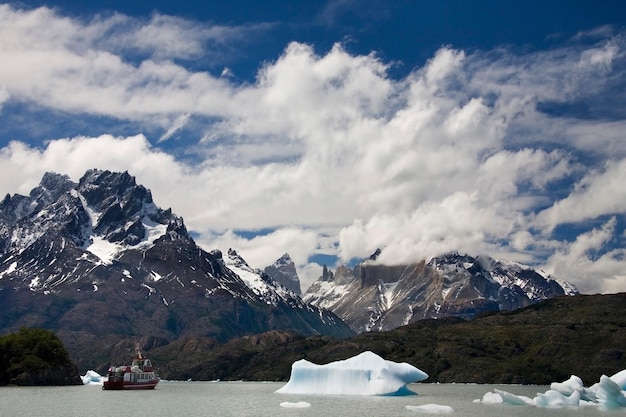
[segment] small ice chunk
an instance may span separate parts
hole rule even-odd
[[[346,395],[409,395],[414,393],[407,388],[407,384],[424,380],[428,375],[412,365],[405,363],[397,363],[383,359],[372,352],[367,351],[348,359],[334,362],[323,365],[318,365],[303,359],[293,363],[290,378],[287,384],[275,392],[279,393],[296,394]]]
[[[406,407],[408,410],[418,412],[424,413],[435,414],[450,413],[454,411],[452,407],[446,405],[432,404],[426,404],[418,406],[407,405]]]
[[[307,402],[303,401],[299,401],[301,402],[282,402],[281,401],[280,406],[286,408],[307,408],[311,406],[311,404]]]
[[[88,370],[84,376],[81,376],[84,385],[102,385],[103,383],[103,377],[99,374],[96,372],[92,370]]]
[[[568,380],[561,382],[554,382],[550,385],[550,389],[544,393],[540,393],[533,399],[508,393],[494,388],[494,393],[486,393],[481,400],[475,400],[474,403],[520,405],[534,405],[538,407],[561,408],[580,407],[599,406],[610,409],[626,407],[626,392],[622,386],[626,381],[626,369],[610,377],[602,375],[600,381],[589,388],[584,387],[582,380],[573,374]]]
[[[473,402],[481,402],[485,404],[499,404],[503,403],[503,398],[498,393],[494,392],[486,392],[483,397],[482,400],[476,400]]]
[[[580,392],[580,399],[586,401],[595,402],[597,398],[594,392],[588,388],[585,387],[581,378],[573,374],[568,380],[561,382],[553,382],[550,386],[551,390],[554,390],[559,392],[565,396],[571,396],[575,392]]]
[[[550,389],[544,393],[538,393],[534,400],[535,405],[539,407],[561,408],[566,407],[578,407],[580,402],[580,397],[581,395],[579,391],[575,391],[570,394],[572,395],[565,395],[558,391]]]
[[[530,398],[525,396],[517,395],[512,394],[506,391],[495,389],[494,388],[494,392],[500,396],[503,404],[512,405],[534,405],[534,401]]]
[[[582,380],[578,376],[572,375],[568,380],[561,382],[552,382],[549,389],[557,391],[564,395],[568,396],[572,394],[573,392],[578,391],[582,391],[584,387]]]
[[[626,407],[626,398],[620,386],[613,380],[605,375],[602,375],[600,381],[596,386],[596,393],[600,403],[603,407],[610,408],[615,408]]]

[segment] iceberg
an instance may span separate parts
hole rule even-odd
[[[103,385],[103,380],[104,380],[103,376],[92,370],[88,370],[84,376],[81,376],[82,381],[84,386],[85,385]]]
[[[482,399],[475,401],[485,404],[527,405],[545,408],[566,408],[588,406],[599,406],[606,409],[626,408],[626,393],[623,388],[626,383],[626,369],[610,377],[602,375],[599,382],[588,388],[584,386],[582,380],[573,374],[568,380],[561,382],[554,382],[550,385],[550,389],[543,393],[538,393],[533,399],[523,396],[519,396],[502,390],[494,389],[493,393],[489,392],[484,395]]]
[[[348,395],[361,395],[365,396],[380,395],[409,395],[416,394],[407,388],[407,384],[424,380],[428,378],[427,374],[419,369],[407,363],[396,363],[384,359],[372,352],[367,351],[348,359],[334,362],[323,365],[318,365],[303,359],[293,363],[290,378],[287,384],[275,392],[278,393],[293,394]]]

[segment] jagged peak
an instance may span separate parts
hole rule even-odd
[[[379,257],[382,252],[381,248],[377,248],[369,257],[368,259],[372,261],[376,261],[378,257]]]
[[[292,259],[288,253],[285,253],[278,259],[274,262],[274,266],[280,266],[289,265],[293,263],[294,263]]]
[[[76,183],[72,182],[68,175],[64,175],[52,172],[45,172],[38,186],[32,189],[29,195],[32,200],[37,202],[41,206],[46,205],[53,201],[57,200],[60,196],[75,188]]]
[[[230,248],[229,247],[227,254],[231,261],[236,265],[240,267],[245,267],[249,269],[251,269],[249,265],[247,263],[234,249]]]
[[[72,187],[73,186],[77,185],[70,179],[69,175],[52,172],[45,172],[40,182],[39,186],[46,189],[51,190],[59,189],[62,186],[69,183]]]

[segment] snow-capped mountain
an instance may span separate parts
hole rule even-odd
[[[388,330],[422,319],[452,316],[469,318],[486,311],[512,310],[530,305],[539,301],[561,295],[574,295],[578,293],[573,285],[559,282],[537,272],[531,268],[520,264],[495,260],[487,256],[476,257],[451,253],[430,260],[408,265],[388,266],[375,263],[376,254],[352,269],[342,266],[338,267],[334,273],[324,266],[322,275],[306,292],[303,298],[310,303],[333,311],[357,332]]]
[[[183,219],[155,205],[150,192],[127,173],[90,170],[76,183],[63,175],[47,173],[29,196],[7,195],[0,203],[0,332],[27,326],[41,326],[61,331],[68,345],[73,331],[76,338],[91,335],[157,336],[169,342],[183,336],[208,336],[220,340],[277,329],[294,331],[306,335],[318,334],[345,336],[352,334],[352,330],[332,313],[303,302],[301,298],[259,271],[253,271],[233,250],[225,257],[218,249],[208,252],[198,247],[186,230]]]
[[[264,268],[264,272],[277,282],[300,296],[302,295],[300,283],[295,264],[289,254],[286,253],[271,265]]]

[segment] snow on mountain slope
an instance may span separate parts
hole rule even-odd
[[[272,330],[293,331],[308,335],[315,334],[346,336],[354,333],[333,314],[308,304],[261,272],[253,269],[232,250],[225,258],[219,250],[207,252],[197,246],[187,231],[182,218],[155,206],[150,192],[127,173],[90,170],[77,183],[60,174],[47,173],[28,196],[8,195],[0,202],[0,331],[26,325],[50,326],[98,334],[155,334],[172,339],[185,335],[211,336],[221,340]]]
[[[579,292],[570,284],[562,284],[519,263],[501,261],[485,256],[475,257],[452,253],[410,265],[388,266],[378,264],[370,258],[352,269],[340,265],[334,274],[325,267],[321,276],[302,297],[308,302],[335,312],[357,332],[392,329],[420,319],[453,316],[470,318],[484,311],[513,310],[549,298],[562,295],[574,295]]]

